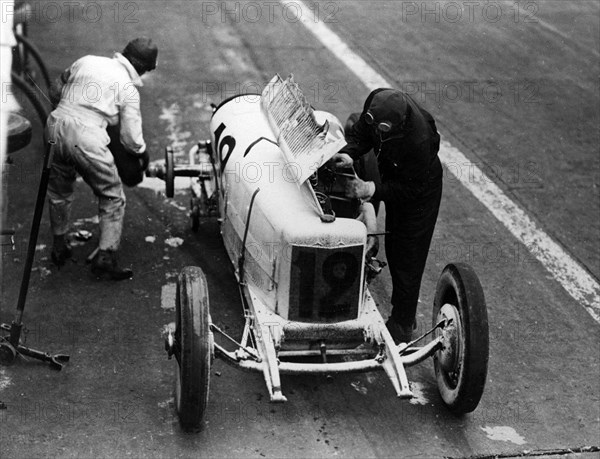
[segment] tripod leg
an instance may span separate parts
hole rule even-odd
[[[35,253],[38,236],[46,195],[55,141],[49,140],[45,151],[43,167],[30,233],[27,252],[17,305],[16,315],[11,327],[10,342],[13,347],[19,347],[19,342],[23,315]]]

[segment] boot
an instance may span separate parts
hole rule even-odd
[[[131,278],[133,274],[132,270],[125,268],[120,268],[118,265],[116,252],[107,250],[99,250],[97,254],[92,261],[91,272],[99,278],[114,280],[122,280]]]
[[[72,254],[72,250],[70,246],[66,240],[65,235],[55,235],[53,238],[53,247],[51,253],[51,259],[54,264],[59,268],[65,264],[67,260],[71,258]]]
[[[417,327],[416,319],[412,325],[405,326],[395,321],[390,317],[386,323],[386,326],[396,344],[403,343],[409,343],[412,339],[413,332]]]

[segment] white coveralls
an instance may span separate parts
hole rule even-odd
[[[106,130],[107,125],[120,124],[120,141],[131,154],[143,154],[146,148],[142,133],[142,125],[139,94],[137,86],[143,86],[140,77],[129,61],[121,53],[115,53],[113,58],[90,56],[82,57],[66,70],[62,77],[64,85],[62,89],[60,103],[50,115],[46,124],[47,139],[56,141],[48,188],[51,227],[55,236],[67,234],[77,172],[90,187],[98,198],[100,225],[99,249],[115,251],[119,248],[124,216],[125,194],[112,154],[108,148],[110,140]]]

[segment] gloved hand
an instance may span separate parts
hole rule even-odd
[[[358,178],[348,179],[346,183],[345,192],[346,197],[351,198],[356,198],[364,200],[368,200],[372,197],[375,192],[375,183],[372,181],[368,181],[366,182]]]
[[[336,168],[346,168],[352,166],[354,161],[348,154],[342,153],[336,153],[330,160],[329,162]]]

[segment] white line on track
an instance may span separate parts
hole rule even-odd
[[[161,308],[165,310],[175,310],[176,294],[176,283],[168,283],[163,285],[162,284],[161,293]]]
[[[559,245],[550,237],[516,204],[475,165],[467,159],[465,155],[446,141],[442,140],[439,155],[442,161],[454,176],[521,242],[545,267],[572,297],[582,305],[596,321],[600,323],[600,286],[592,276]],[[323,23],[315,21],[308,8],[302,2],[294,1],[280,0],[283,5],[293,6],[299,20],[319,41],[345,64],[364,84],[370,90],[382,87],[394,87],[390,83],[357,54],[336,34]],[[456,173],[454,166],[468,164],[471,174]]]
[[[11,378],[6,374],[6,371],[4,367],[0,367],[0,392],[2,391],[10,385],[12,384]]]

